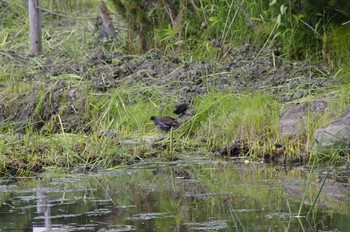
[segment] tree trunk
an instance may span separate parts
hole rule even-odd
[[[106,34],[107,38],[110,39],[116,38],[117,35],[113,25],[111,16],[110,15],[107,7],[103,1],[101,1],[100,5],[99,3],[98,9],[99,15],[102,20],[102,33]]]
[[[28,7],[30,26],[30,47],[29,56],[33,56],[41,53],[42,51],[42,16],[40,6],[41,8],[41,0],[28,0]]]

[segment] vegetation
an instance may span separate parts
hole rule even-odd
[[[170,160],[175,159],[179,153],[199,153],[204,155],[219,154],[228,157],[233,144],[239,145],[240,153],[247,159],[259,159],[267,155],[274,156],[281,155],[276,144],[283,144],[283,153],[292,157],[309,156],[316,126],[325,124],[340,114],[338,110],[346,108],[350,102],[348,94],[350,86],[346,76],[346,68],[350,43],[348,33],[349,23],[343,25],[326,13],[308,17],[306,9],[300,10],[295,8],[295,1],[277,3],[277,1],[244,1],[240,7],[235,1],[202,0],[198,1],[174,1],[174,5],[169,5],[168,1],[153,1],[156,6],[140,4],[136,1],[109,1],[110,7],[126,13],[112,16],[125,18],[125,25],[119,25],[119,40],[113,42],[99,41],[95,26],[98,1],[90,0],[78,5],[76,1],[68,1],[65,7],[55,6],[52,1],[43,1],[43,7],[60,15],[45,11],[43,17],[44,55],[32,58],[25,57],[28,47],[28,23],[26,8],[22,1],[0,2],[0,22],[0,65],[0,120],[0,174],[28,175],[49,166],[72,167],[82,163],[82,170],[127,164],[154,157]],[[317,121],[310,122],[306,133],[292,139],[282,138],[279,129],[279,119],[282,103],[277,96],[265,91],[252,92],[248,89],[241,92],[224,91],[207,83],[215,72],[203,74],[205,92],[189,99],[179,96],[176,91],[170,91],[167,84],[155,81],[153,85],[142,79],[128,83],[126,79],[121,86],[116,84],[120,72],[128,73],[127,62],[131,59],[143,59],[147,55],[136,55],[153,49],[155,54],[159,52],[186,66],[193,60],[223,60],[229,50],[247,44],[258,50],[255,57],[262,57],[266,52],[275,57],[302,60],[306,64],[316,61],[329,65],[335,74],[324,74],[328,77],[344,76],[344,83],[319,90],[311,87],[307,89],[308,93],[301,101],[331,94],[328,111]],[[192,116],[183,118],[181,127],[165,135],[165,140],[153,142],[159,133],[150,120],[151,115],[172,115],[175,104],[191,100]],[[218,39],[222,45],[218,48],[212,45],[212,39]],[[118,56],[120,51],[130,55]],[[145,78],[153,75],[145,72]],[[111,72],[102,72],[102,67]],[[126,25],[128,30],[121,30]]]
[[[149,1],[150,4],[141,4],[137,1],[110,0],[109,2],[114,3],[116,9],[128,23],[129,46],[126,47],[128,51],[135,51],[134,35],[139,33],[141,52],[151,48],[159,49],[173,55],[182,54],[186,56],[189,50],[200,58],[213,56],[213,51],[210,47],[212,39],[218,39],[221,44],[231,46],[241,46],[247,43],[256,45],[258,47],[271,47],[282,53],[285,58],[323,60],[337,66],[347,57],[336,53],[344,50],[335,48],[341,45],[347,51],[350,45],[347,34],[350,24],[348,20],[350,6],[346,0],[328,1],[317,1],[311,0],[303,1],[297,0],[291,1],[255,0],[239,2],[231,1],[202,0],[197,2],[193,1]]]

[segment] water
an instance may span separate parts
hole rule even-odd
[[[298,213],[309,173],[302,168],[287,170],[281,167],[271,167],[260,164],[240,164],[229,162],[212,162],[211,161],[192,160],[166,164],[150,163],[114,170],[109,170],[97,173],[64,175],[60,174],[44,174],[39,177],[0,181],[0,231],[169,231],[350,231],[350,215],[349,184],[330,180],[325,183],[323,193],[309,217],[305,218],[322,182],[322,175],[311,176],[311,183],[300,217],[296,217]]]

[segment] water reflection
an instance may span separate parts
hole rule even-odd
[[[40,214],[44,214],[44,223],[45,227],[42,227],[33,225],[33,231],[37,232],[44,231],[51,231],[51,207],[49,203],[49,193],[45,189],[38,186],[36,194],[37,196],[37,213]]]
[[[156,163],[130,167],[129,169],[106,171],[99,173],[54,176],[46,174],[38,179],[21,179],[14,182],[0,182],[0,230],[5,231],[190,231],[303,231],[333,230],[349,231],[348,221],[350,212],[348,183],[342,183],[329,179],[324,185],[324,189],[309,220],[304,217],[296,218],[301,200],[305,196],[305,205],[302,210],[302,216],[306,215],[317,194],[322,178],[319,174],[311,177],[312,181],[308,193],[304,194],[308,172],[300,168],[291,170],[279,169],[258,164],[240,165],[231,163],[202,161],[193,163],[185,162],[173,163],[169,165]]]

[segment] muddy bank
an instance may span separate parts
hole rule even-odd
[[[109,97],[105,94],[129,86],[143,86],[149,89],[145,93],[140,89],[145,101],[148,101],[148,91],[154,87],[161,92],[164,99],[168,98],[176,102],[190,102],[196,97],[200,97],[210,92],[220,91],[224,93],[243,93],[266,92],[277,96],[281,103],[290,101],[304,97],[325,86],[334,84],[334,80],[330,78],[332,71],[326,66],[289,61],[275,55],[274,51],[268,50],[261,52],[249,44],[241,48],[233,48],[218,61],[190,61],[182,60],[176,57],[168,57],[155,53],[142,56],[132,56],[119,53],[104,53],[101,47],[91,49],[86,54],[75,61],[71,55],[57,52],[48,53],[36,58],[29,58],[12,51],[1,51],[0,56],[0,63],[8,64],[4,68],[16,71],[15,75],[8,74],[8,82],[4,82],[0,94],[0,119],[2,131],[16,133],[15,137],[20,138],[28,131],[45,135],[64,133],[82,133],[88,136],[95,133],[101,135],[101,128],[97,128],[91,120],[91,108],[98,112],[99,108],[91,103],[91,96],[96,99]],[[126,153],[135,154],[128,158],[118,155],[112,158],[109,165],[118,165],[124,162],[131,163],[138,162],[144,158],[153,157],[170,147],[157,140],[151,148],[133,148]],[[284,145],[275,144],[272,149],[265,154],[259,154],[266,162],[287,163],[299,164],[307,161],[307,151],[304,157],[295,157],[291,159],[287,159],[283,149],[277,148]],[[243,140],[242,143],[227,144],[224,149],[211,151],[222,157],[248,156],[251,150]],[[27,169],[28,158],[22,157],[19,161],[15,159],[9,159],[6,166],[10,173],[16,172],[20,169]],[[110,134],[105,135],[112,141],[110,147],[124,144],[117,131]],[[26,148],[30,151],[39,154],[54,150],[48,145],[44,145],[34,148]],[[56,163],[40,160],[39,165],[29,165],[31,170],[40,171],[42,167]],[[76,163],[82,160],[89,162],[102,160],[96,154],[76,159]],[[73,146],[74,151],[84,150],[89,142],[85,141]],[[8,143],[11,138],[4,134],[2,138]],[[165,159],[173,160],[177,158],[172,156]],[[126,104],[133,104],[132,99]],[[20,148],[22,152],[26,151]]]
[[[242,92],[266,91],[278,95],[280,100],[284,102],[300,98],[319,88],[332,83],[331,77],[331,71],[328,67],[320,65],[312,65],[300,62],[294,62],[285,60],[281,57],[275,56],[273,51],[266,50],[258,55],[259,50],[250,45],[247,45],[241,48],[231,49],[229,53],[219,62],[209,61],[194,61],[190,62],[182,61],[178,58],[168,57],[164,57],[158,54],[153,54],[146,56],[137,58],[133,58],[119,54],[112,54],[106,55],[97,50],[95,57],[91,59],[88,63],[96,67],[96,72],[91,76],[95,89],[106,89],[116,87],[123,85],[132,85],[136,83],[143,83],[147,85],[161,85],[170,95],[177,96],[184,99],[191,99],[193,96],[217,89],[233,93]],[[107,66],[102,64],[112,62],[112,64]],[[105,77],[104,82],[101,79],[101,75]]]
[[[233,49],[220,62],[208,61],[194,61],[190,62],[182,61],[178,58],[161,56],[160,54],[152,54],[145,56],[137,57],[126,55],[120,53],[106,54],[99,48],[91,50],[89,54],[75,62],[64,54],[45,54],[42,58],[42,65],[38,66],[34,59],[19,56],[15,53],[10,51],[3,52],[0,56],[1,63],[12,63],[17,69],[22,71],[20,86],[25,85],[26,92],[10,92],[5,90],[0,93],[0,120],[8,122],[24,122],[29,120],[35,123],[35,129],[43,129],[52,116],[59,112],[68,131],[72,131],[84,124],[80,116],[84,113],[84,99],[87,93],[96,92],[103,92],[124,86],[140,85],[151,86],[159,86],[170,98],[174,98],[176,102],[190,102],[195,96],[199,96],[212,91],[220,90],[227,93],[265,91],[277,95],[281,102],[285,102],[297,99],[312,93],[327,85],[333,84],[331,77],[331,71],[328,67],[320,65],[312,65],[300,62],[287,61],[280,57],[274,55],[273,51],[266,51],[257,56],[258,50],[249,44],[241,48]],[[55,59],[60,56],[59,60]]]

